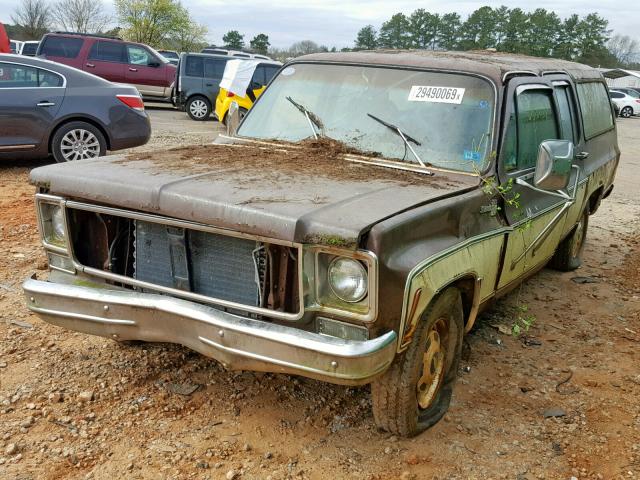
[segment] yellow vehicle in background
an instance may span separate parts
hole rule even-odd
[[[237,102],[241,119],[252,106],[255,101],[262,93],[269,82],[281,67],[280,62],[270,61],[265,61],[257,64],[249,85],[246,90],[246,94],[243,96],[238,95],[226,89],[221,86],[216,100],[215,109],[216,116],[220,122],[226,124],[226,117],[232,102]]]

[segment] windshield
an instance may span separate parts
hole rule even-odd
[[[298,64],[283,69],[253,108],[240,127],[237,135],[254,138],[283,140],[295,142],[314,136],[314,132],[343,142],[364,152],[374,152],[386,158],[419,163],[412,150],[428,165],[467,172],[483,171],[489,161],[492,130],[494,94],[489,82],[476,77],[459,74],[413,71],[391,68],[339,65]],[[416,140],[408,145],[403,138]]]

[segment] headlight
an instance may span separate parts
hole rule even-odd
[[[56,246],[64,246],[66,243],[65,222],[63,209],[58,205],[53,203],[43,202],[40,205],[40,212],[43,231],[44,241],[49,244]]]
[[[330,288],[338,298],[346,302],[353,303],[361,301],[367,295],[368,283],[367,272],[363,265],[358,261],[350,258],[342,257],[338,257],[331,262],[328,269],[328,275]]]
[[[51,223],[52,225],[52,231],[54,238],[62,241],[65,237],[64,219],[62,210],[60,206],[55,206],[52,213]]]

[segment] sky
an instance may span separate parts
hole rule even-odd
[[[299,40],[312,40],[321,45],[341,47],[352,46],[359,29],[368,24],[378,28],[395,13],[401,12],[408,15],[417,8],[423,8],[433,13],[457,12],[464,18],[476,9],[485,5],[496,7],[505,5],[511,8],[519,7],[525,10],[544,8],[555,11],[562,19],[574,13],[582,16],[595,11],[607,19],[614,34],[628,35],[640,41],[640,0],[538,0],[534,2],[520,0],[488,1],[450,0],[446,2],[434,0],[411,1],[404,0],[253,0],[249,2],[216,0],[182,0],[182,4],[187,8],[194,19],[208,27],[210,43],[222,45],[222,35],[229,30],[240,30],[247,42],[258,33],[267,33],[272,46],[284,48]],[[0,0],[0,21],[11,24],[11,14],[20,4],[22,0]],[[106,11],[113,13],[113,2],[104,0]]]

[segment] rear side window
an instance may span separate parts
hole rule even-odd
[[[605,132],[613,127],[613,119],[610,102],[605,85],[600,82],[590,82],[577,84],[577,90],[582,116],[584,132],[587,139]]]
[[[39,43],[25,43],[22,50],[22,55],[31,56],[35,56],[36,53],[39,45]]]
[[[125,62],[125,53],[124,44],[115,42],[103,41],[96,41],[93,45],[89,53],[88,59],[92,60],[114,62],[122,63]]]
[[[527,90],[517,95],[516,112],[509,120],[505,140],[503,158],[506,171],[521,170],[531,168],[535,165],[540,144],[545,140],[558,139],[558,125],[553,106],[553,98],[550,90]]]
[[[253,84],[257,84],[259,86],[255,86],[252,88],[257,88],[261,87],[265,85],[265,70],[264,66],[260,65],[258,65],[255,70],[252,78],[252,82]]]
[[[74,38],[50,36],[45,39],[41,49],[41,54],[47,56],[69,58],[76,58],[81,50],[83,43],[83,38]]]
[[[60,75],[33,67],[6,63],[0,63],[0,89],[5,88],[30,88],[59,87],[63,85],[63,79]]]
[[[222,59],[205,59],[204,64],[204,76],[207,78],[222,78],[225,68],[226,64],[226,60]]]
[[[204,77],[204,61],[203,57],[190,56],[186,58],[185,73],[186,76],[197,77]]]
[[[265,66],[265,84],[268,84],[275,75],[279,69],[279,67],[275,66]]]
[[[610,95],[613,98],[615,98],[619,99],[624,98],[624,94],[616,92],[611,92]]]

